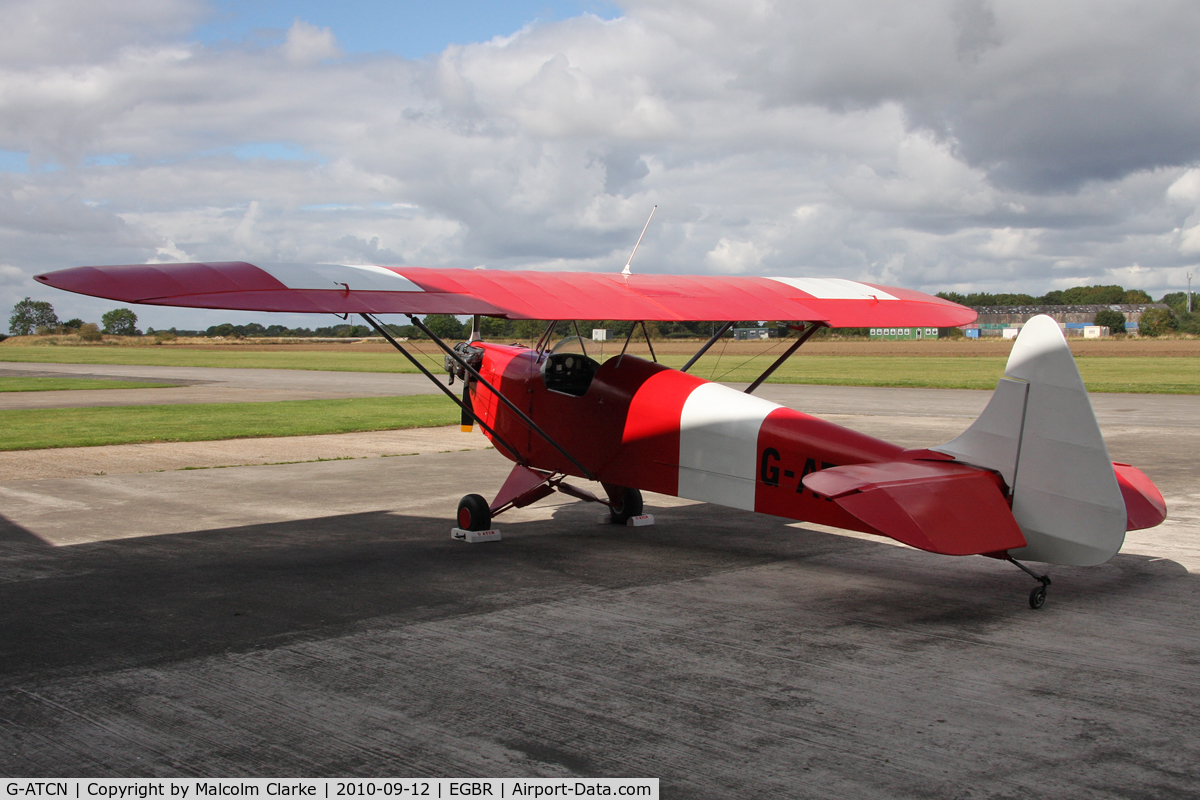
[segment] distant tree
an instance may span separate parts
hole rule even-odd
[[[1181,291],[1165,294],[1159,302],[1169,305],[1177,313],[1188,313],[1188,293]],[[1200,311],[1200,300],[1194,292],[1192,298],[1192,312]]]
[[[1116,285],[1097,285],[1091,286],[1074,287],[1063,291],[1063,300],[1065,305],[1094,304],[1113,304],[1122,302],[1126,292],[1123,287]]]
[[[481,320],[481,335],[486,339],[494,341],[498,341],[507,340],[513,338],[510,321],[505,319],[492,317],[483,317]],[[590,335],[591,328],[587,331]]]
[[[1034,304],[1036,299],[1032,295],[1016,293],[993,294],[985,293],[973,293],[967,295],[965,305],[975,307],[1002,306],[1017,306]]]
[[[994,294],[983,292],[978,292],[965,295],[954,292],[940,292],[936,296],[959,304],[971,307],[1016,306],[1035,304],[1038,300],[1029,294],[1013,293]]]
[[[77,331],[84,325],[84,321],[79,318],[73,318],[61,324],[63,328]]]
[[[422,332],[414,325],[398,325],[390,324],[385,327],[393,337],[404,339],[418,339],[423,337]]]
[[[80,326],[78,334],[79,338],[83,341],[92,342],[102,341],[103,337],[101,332],[99,326],[94,323],[85,323]]]
[[[1094,320],[1095,325],[1109,328],[1111,334],[1124,334],[1126,331],[1126,316],[1121,312],[1110,309],[1103,309],[1096,313]]]
[[[135,328],[137,317],[134,312],[126,308],[121,308],[113,310],[102,315],[103,332],[110,335],[129,336],[140,335],[140,331]]]
[[[1176,322],[1173,314],[1168,309],[1154,308],[1143,313],[1139,321],[1139,335],[1158,336],[1167,333],[1176,328]]]
[[[1153,302],[1152,298],[1143,290],[1135,289],[1125,291],[1123,298],[1120,302],[1126,304],[1148,304]]]
[[[50,303],[45,301],[34,301],[27,297],[15,304],[10,320],[10,332],[16,335],[30,335],[40,328],[52,329],[58,327],[58,319]]]
[[[433,334],[443,339],[461,339],[465,334],[463,325],[451,314],[428,314],[424,319],[424,323]]]

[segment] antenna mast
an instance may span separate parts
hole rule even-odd
[[[641,234],[638,239],[632,252],[621,274],[626,276],[631,275],[631,263],[633,258],[644,235],[657,208],[657,204],[655,204],[649,216]]]

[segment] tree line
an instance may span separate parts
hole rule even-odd
[[[973,307],[1048,305],[1052,306],[1075,305],[1149,304],[1154,302],[1149,294],[1139,289],[1127,290],[1118,285],[1077,286],[1066,290],[1056,290],[1037,297],[1026,294],[1001,293],[997,294],[982,292],[963,295],[955,292],[939,292],[935,296],[963,305]]]
[[[1035,297],[1027,294],[987,293],[973,293],[965,295],[953,292],[940,292],[936,296],[964,305],[979,308],[1006,306],[1043,306],[1149,304],[1154,302],[1149,294],[1139,289],[1128,290],[1118,285],[1096,285],[1075,287]],[[1168,309],[1150,309],[1142,314],[1138,329],[1139,335],[1157,336],[1176,331],[1200,335],[1200,310],[1196,306],[1196,297],[1192,296],[1192,310],[1188,309],[1188,293],[1174,291],[1163,296],[1157,303],[1168,305]],[[1126,333],[1126,320],[1124,313],[1111,309],[1104,309],[1096,313],[1094,324],[1109,327],[1112,333]]]
[[[99,341],[103,335],[137,336],[143,333],[136,328],[137,315],[128,308],[115,309],[102,315],[102,327],[94,323],[87,323],[77,317],[60,322],[51,303],[44,301],[34,301],[29,296],[15,304],[9,320],[9,330],[12,335],[53,334],[77,334],[86,341]]]

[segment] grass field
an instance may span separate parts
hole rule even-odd
[[[138,389],[171,387],[177,384],[168,383],[139,381],[127,381],[81,378],[35,377],[0,377],[0,392],[19,392],[106,389]]]
[[[929,342],[925,343],[812,342],[776,371],[770,382],[833,385],[991,389],[1003,372],[1010,343]],[[0,361],[112,364],[411,373],[417,371],[395,352],[378,345],[335,345],[311,349],[286,346],[216,347],[200,349],[177,347],[88,347],[0,346]],[[1200,394],[1200,342],[1121,341],[1071,343],[1088,391],[1110,392]],[[754,343],[739,343],[718,354],[713,351],[692,368],[693,374],[714,380],[751,382],[785,347]],[[666,343],[655,346],[662,361],[672,367],[681,367],[698,344]],[[434,373],[442,373],[441,356],[428,341],[411,345],[428,356],[423,360]],[[630,351],[646,355],[644,344]],[[609,357],[620,348],[609,347],[604,354]]]
[[[89,408],[0,410],[0,450],[34,449],[157,441],[201,441],[252,437],[308,435],[454,424],[459,410],[442,396],[405,397],[184,405],[155,405]],[[813,342],[779,369],[771,382],[833,385],[992,389],[1002,374],[1009,348],[1002,342],[969,344],[951,342],[909,343]],[[396,352],[377,346],[336,345],[309,349],[275,346],[189,348],[177,347],[80,347],[0,346],[0,361],[251,368],[383,372],[415,372]],[[1200,394],[1200,343],[1120,342],[1072,347],[1089,391]],[[708,355],[691,369],[699,377],[730,382],[749,382],[771,363],[787,344],[739,343]],[[0,391],[150,387],[170,384],[81,379],[0,377]],[[676,368],[683,365],[696,344],[672,342],[656,347],[661,361]],[[441,373],[441,359],[428,342],[417,343],[435,373]],[[611,357],[620,349],[608,347],[604,355]],[[645,355],[644,344],[630,351]]]
[[[1002,375],[1007,358],[1003,356],[982,356],[971,358],[947,357],[809,355],[792,358],[772,376],[771,383],[927,388],[993,389]],[[1145,357],[1082,358],[1075,360],[1087,389],[1093,392],[1200,394],[1200,359]],[[701,378],[731,382],[751,382],[774,360],[760,355],[743,364],[747,359],[726,359],[719,363],[702,360],[690,371]],[[662,360],[672,366],[682,366],[686,359],[666,355]]]
[[[0,410],[0,450],[22,450],[163,441],[203,441],[239,438],[310,435],[450,425],[459,420],[459,409],[441,396],[423,396],[246,403],[129,406],[84,408]]]
[[[86,347],[10,346],[0,347],[0,361],[45,363],[230,368],[256,368],[361,372],[412,373],[418,371],[394,351],[353,352],[350,344],[335,350],[309,351],[280,346],[264,350],[252,350],[233,347],[218,349],[190,349],[179,347],[142,347],[98,346]],[[441,355],[427,361],[427,365],[441,369]],[[420,348],[431,353],[435,346],[427,342]]]

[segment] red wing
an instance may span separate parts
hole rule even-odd
[[[976,318],[972,310],[920,292],[839,279],[644,275],[328,265],[260,264],[217,262],[71,268],[35,277],[52,287],[127,303],[299,313],[425,313],[478,314],[519,319],[591,319],[672,321],[749,320],[821,321],[835,327],[915,326],[946,327],[964,324]]]

